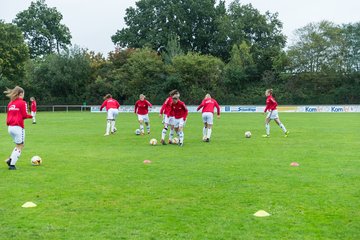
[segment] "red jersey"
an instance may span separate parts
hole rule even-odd
[[[31,112],[36,112],[37,110],[37,104],[35,100],[31,102]]]
[[[7,109],[7,125],[10,126],[19,126],[23,128],[24,128],[24,119],[31,118],[32,118],[32,116],[27,114],[27,104],[23,99],[19,98],[17,98],[9,103]]]
[[[134,112],[140,115],[144,115],[148,114],[148,108],[151,107],[152,107],[152,105],[149,101],[145,100],[138,100],[135,104],[135,108]]]
[[[273,97],[274,96],[269,95],[266,100],[266,107],[264,111],[265,112],[269,110],[272,111],[272,110],[276,110],[277,105],[278,105],[276,101]]]
[[[214,109],[216,106],[217,110],[217,115],[220,115],[220,107],[216,100],[211,98],[205,98],[199,106],[198,105],[197,111],[201,109],[203,107],[202,112],[209,112],[214,113]]]
[[[167,98],[163,104],[160,110],[160,114],[164,114],[168,116],[168,117],[173,116],[174,116],[173,110],[172,107],[172,98],[171,96]]]
[[[117,100],[116,100],[112,98],[107,98],[109,99],[106,99],[103,103],[100,108],[100,112],[105,106],[106,108],[106,110],[113,109],[111,108],[117,109],[121,106],[120,105]]]
[[[188,110],[184,102],[183,102],[179,100],[178,101],[175,105],[175,103],[172,103],[172,107],[174,114],[175,118],[178,119],[183,118],[185,122],[188,114]]]

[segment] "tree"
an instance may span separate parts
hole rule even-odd
[[[21,32],[19,28],[15,25],[1,21],[0,22],[0,84],[0,88],[9,87],[10,83],[13,85],[20,84],[23,79],[25,72],[25,63],[29,57],[28,49]]]
[[[125,21],[128,27],[118,31],[112,37],[112,41],[116,44],[122,47],[138,48],[147,47],[154,49],[166,45],[172,36],[179,36],[179,42],[182,49],[185,53],[192,51],[206,54],[210,52],[210,43],[212,35],[215,30],[215,23],[216,15],[215,0],[151,0],[141,0],[136,3],[136,8],[131,7],[126,10],[126,14]]]
[[[61,23],[62,15],[56,8],[50,8],[46,5],[45,0],[37,0],[36,2],[32,2],[29,8],[17,14],[15,20],[13,21],[23,32],[29,47],[31,59],[32,58],[56,52],[59,54],[61,49],[66,50],[71,43],[71,35],[68,27]]]

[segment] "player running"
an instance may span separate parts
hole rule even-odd
[[[34,97],[32,97],[30,98],[31,104],[31,110],[32,120],[32,124],[36,124],[36,119],[37,105],[36,101]]]
[[[150,122],[148,114],[148,110],[149,106],[151,109],[152,105],[149,101],[145,100],[145,95],[141,94],[140,93],[139,100],[135,104],[135,106],[134,113],[137,114],[140,127],[141,135],[144,135],[144,128],[143,124],[145,123],[147,129],[147,133],[150,134]]]
[[[172,97],[175,96],[180,96],[179,92],[175,89],[170,92],[168,97],[163,104],[160,110],[159,117],[163,118],[164,129],[163,127],[161,138],[161,143],[162,145],[166,145],[165,141],[165,137],[169,126],[170,126],[169,143],[170,144],[172,144],[172,141],[174,133],[174,114],[172,108]]]
[[[183,130],[186,120],[188,114],[188,110],[184,102],[180,101],[179,97],[178,95],[174,95],[172,98],[172,107],[174,114],[175,119],[174,122],[174,127],[176,132],[179,137],[179,141],[178,145],[182,147],[184,143],[184,134]]]
[[[213,121],[214,109],[216,106],[217,112],[217,117],[220,118],[220,107],[216,100],[212,98],[211,98],[210,94],[206,94],[205,97],[200,105],[198,106],[197,111],[199,111],[202,107],[202,117],[204,125],[203,132],[203,141],[208,142],[210,141],[210,139],[212,131]]]
[[[100,109],[100,111],[105,107],[107,111],[107,119],[106,134],[105,132],[104,136],[109,136],[111,129],[111,134],[114,134],[117,130],[115,126],[115,121],[118,114],[120,105],[118,101],[114,99],[113,99],[111,94],[106,94],[108,95],[104,96],[104,101],[101,106]]]
[[[275,99],[272,94],[273,94],[273,89],[267,89],[265,93],[266,98],[267,96],[266,102],[266,106],[264,110],[264,115],[267,111],[268,112],[267,116],[265,120],[266,135],[263,135],[263,137],[270,137],[270,126],[269,122],[272,120],[274,120],[280,127],[283,131],[285,135],[285,137],[287,137],[289,133],[289,131],[287,131],[284,125],[280,121],[277,109],[277,105],[278,105]]]
[[[15,165],[19,158],[22,150],[24,146],[25,138],[24,119],[31,118],[33,117],[27,113],[27,103],[23,100],[24,96],[24,91],[21,87],[17,86],[12,89],[8,89],[4,91],[5,95],[11,99],[7,107],[7,121],[8,131],[16,145],[12,152],[10,156],[6,161],[9,170],[17,170]]]

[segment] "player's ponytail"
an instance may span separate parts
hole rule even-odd
[[[16,87],[12,89],[8,89],[8,87],[6,91],[3,92],[5,93],[7,97],[9,97],[11,101],[16,100],[14,99],[18,98],[21,93],[24,93],[24,89],[18,86],[16,86]]]
[[[102,98],[105,100],[113,97],[112,96],[111,94],[107,94]]]
[[[273,89],[268,89],[265,91],[271,95],[273,95]]]

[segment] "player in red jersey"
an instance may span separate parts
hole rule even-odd
[[[31,118],[33,117],[27,113],[27,103],[23,100],[24,96],[24,91],[21,87],[17,86],[13,89],[8,89],[4,92],[9,99],[10,97],[10,101],[7,107],[7,121],[8,131],[16,145],[12,152],[10,156],[6,161],[10,171],[11,170],[16,170],[15,165],[19,158],[22,150],[24,146],[25,138],[24,119]]]
[[[150,122],[148,114],[148,110],[149,106],[151,109],[152,105],[149,101],[145,100],[146,96],[142,94],[140,94],[139,99],[135,104],[135,107],[134,111],[136,115],[137,114],[140,127],[141,135],[144,135],[144,128],[143,124],[145,123],[147,129],[147,133],[150,134]]]
[[[178,95],[174,95],[172,98],[172,107],[174,114],[175,119],[174,122],[174,127],[176,132],[179,137],[179,141],[178,145],[181,146],[183,146],[184,142],[184,134],[183,130],[186,120],[188,114],[188,110],[184,102],[180,101],[179,97]]]
[[[200,105],[198,106],[197,111],[199,111],[202,107],[202,117],[204,125],[203,132],[203,141],[208,142],[210,141],[210,139],[212,131],[213,121],[214,109],[216,106],[217,112],[217,117],[220,118],[220,107],[216,100],[212,98],[211,98],[210,94],[206,94],[205,97]]]
[[[266,102],[266,106],[264,110],[264,115],[267,111],[268,112],[267,116],[265,120],[266,135],[263,135],[263,137],[270,137],[270,121],[273,120],[278,124],[283,131],[285,135],[285,137],[287,137],[289,133],[289,131],[287,131],[285,127],[281,122],[278,114],[277,107],[278,104],[273,96],[273,89],[267,89],[265,93],[266,98],[267,96]]]
[[[170,91],[169,96],[165,101],[162,106],[160,110],[159,116],[163,118],[163,121],[164,127],[162,131],[161,139],[161,143],[164,145],[166,145],[165,141],[165,137],[169,126],[170,124],[169,144],[171,144],[174,133],[174,114],[172,108],[172,97],[175,96],[180,96],[179,92],[175,89],[175,90]]]
[[[104,135],[104,136],[108,136],[111,129],[111,133],[113,134],[116,132],[115,121],[118,114],[120,105],[118,101],[114,99],[113,99],[111,94],[106,94],[108,95],[104,96],[104,101],[101,106],[100,109],[100,111],[105,107],[107,111],[107,121],[106,132]]]
[[[31,104],[31,110],[32,120],[32,124],[36,124],[36,119],[37,105],[36,101],[34,97],[32,97],[30,98]]]

